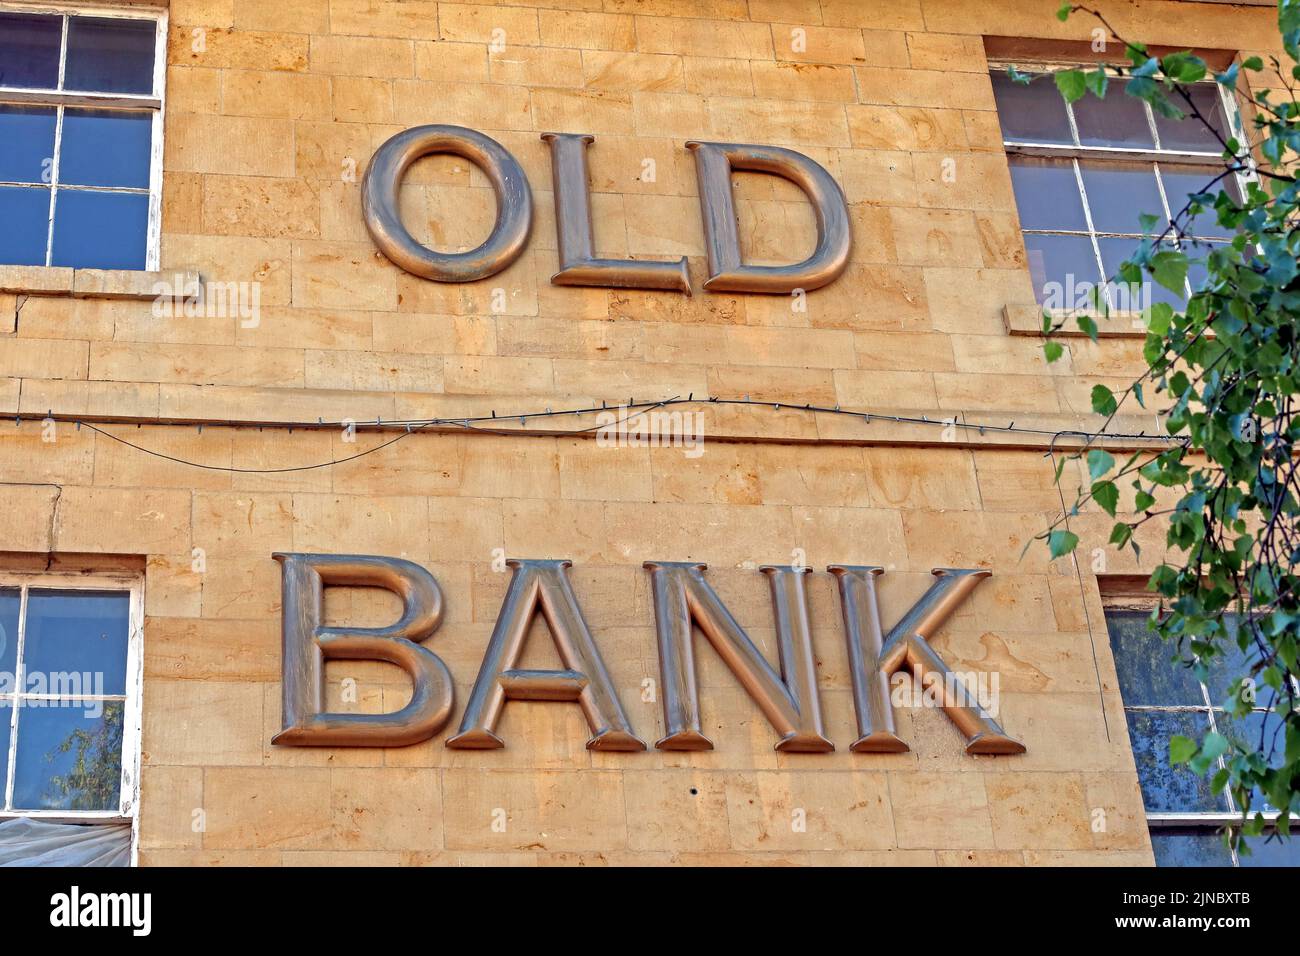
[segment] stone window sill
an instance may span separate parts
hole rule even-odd
[[[1115,311],[1104,317],[1095,315],[1099,337],[1146,339],[1146,322],[1142,313]],[[1038,305],[1006,305],[1003,309],[1003,316],[1008,333],[1013,335],[1042,336],[1044,310]],[[1058,337],[1087,337],[1075,321],[1078,313],[1061,310],[1045,310],[1054,322],[1065,322],[1054,334]]]
[[[97,298],[151,300],[158,296],[157,283],[165,283],[168,288],[189,288],[200,281],[199,274],[191,271],[154,272],[150,271],[82,269],[62,267],[0,265],[0,294],[62,296],[81,298]]]

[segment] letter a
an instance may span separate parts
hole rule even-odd
[[[827,568],[838,580],[860,738],[849,748],[854,752],[895,753],[910,749],[897,733],[889,693],[889,676],[906,667],[918,684],[934,687],[944,710],[967,740],[967,754],[1023,754],[1026,748],[1003,731],[959,681],[951,678],[951,672],[928,640],[990,572],[986,570],[938,568],[932,572],[936,579],[927,591],[883,638],[874,578],[884,571],[883,567],[834,565]]]
[[[417,644],[437,630],[442,614],[441,591],[429,571],[407,560],[374,556],[274,553],[273,558],[282,564],[283,730],[272,739],[273,745],[401,747],[433,737],[447,722],[453,703],[453,682],[441,658]],[[368,714],[324,712],[326,659],[380,660],[406,669],[413,683],[412,700],[394,713]],[[402,598],[403,612],[396,624],[377,628],[335,627],[323,625],[323,591],[326,584],[388,588]]]
[[[783,752],[831,752],[835,746],[824,735],[819,703],[804,580],[809,568],[765,566],[759,569],[769,577],[776,625],[781,674],[777,674],[703,577],[704,563],[646,561],[652,580],[667,735],[654,745],[663,750],[710,750],[714,746],[701,730],[693,644],[693,625],[697,625],[782,737],[774,749]]]
[[[567,578],[568,560],[509,560],[505,563],[515,569],[458,733],[446,742],[453,749],[496,749],[505,744],[494,732],[506,699],[579,702],[594,736],[585,744],[588,750],[645,751],[645,743],[635,736]],[[544,616],[566,670],[535,670],[517,669],[529,629],[539,609]]]

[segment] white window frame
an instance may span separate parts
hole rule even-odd
[[[152,114],[145,271],[159,271],[161,258],[163,151],[168,24],[168,9],[148,6],[115,7],[51,2],[34,3],[0,0],[0,13],[16,13],[55,15],[63,17],[59,70],[59,90],[35,90],[0,86],[0,104],[46,106],[56,108],[56,131],[52,161],[45,267],[52,265],[53,225],[59,187],[58,178],[64,110],[67,106],[106,109],[152,110]],[[153,91],[149,94],[102,93],[63,90],[69,16],[143,20],[152,20],[155,24]],[[143,195],[145,190],[132,187],[79,187],[79,191],[109,192]],[[32,184],[7,184],[26,187]]]
[[[1187,812],[1147,811],[1144,804],[1144,814],[1149,830],[1172,829],[1199,829],[1215,834],[1224,827],[1240,828],[1243,816],[1230,789],[1226,785],[1220,797],[1225,800],[1228,810]],[[1206,715],[1210,731],[1218,732],[1216,717],[1225,713],[1222,707],[1214,702],[1204,681],[1196,678],[1205,705],[1136,705],[1121,701],[1124,713],[1194,713]],[[1111,611],[1125,611],[1150,613],[1159,603],[1153,598],[1134,598],[1117,595],[1108,596],[1102,592],[1103,618]],[[1281,814],[1277,811],[1252,811],[1249,818],[1254,819],[1257,814],[1270,824]],[[1230,846],[1229,850],[1233,867],[1240,867],[1239,855],[1235,846]],[[1226,769],[1225,757],[1221,756],[1216,759],[1216,769]],[[1267,712],[1268,708],[1256,707],[1254,711],[1258,713]],[[1109,642],[1109,623],[1106,619],[1107,635]]]
[[[1008,156],[1024,156],[1070,160],[1085,217],[1086,231],[1021,228],[1021,234],[1070,236],[1089,239],[1099,276],[1110,279],[1100,252],[1099,238],[1135,239],[1132,234],[1099,231],[1095,228],[1079,161],[1098,160],[1149,162],[1153,165],[1165,221],[1170,221],[1172,215],[1160,168],[1162,162],[1179,165],[1202,165],[1210,169],[1223,167],[1222,151],[1205,152],[1161,149],[1158,129],[1150,103],[1142,102],[1155,149],[1085,145],[1080,143],[1073,105],[1063,101],[1073,144],[1040,143],[1003,139],[1003,147]],[[1013,64],[1009,61],[990,60],[990,74],[1004,73],[1013,66],[1022,73],[1046,75],[1069,69],[1086,69],[1100,65],[1046,61]],[[1229,136],[1243,137],[1244,129],[1240,108],[1234,95],[1212,79],[1197,85],[1213,85],[1230,124]],[[1256,181],[1258,177],[1251,171],[1236,174],[1238,190],[1244,195],[1249,182]],[[1110,283],[1106,281],[1104,292],[1108,306],[1118,312]],[[1189,280],[1184,281],[1184,294],[1190,297],[1192,290]],[[1111,78],[1121,78],[1116,70],[1106,69]],[[1222,244],[1222,240],[1202,240],[1206,244]],[[1248,166],[1254,159],[1247,157]]]
[[[10,746],[4,788],[0,795],[0,820],[21,818],[60,823],[131,823],[131,866],[137,863],[139,835],[140,771],[142,744],[143,633],[144,612],[143,595],[143,572],[98,572],[93,574],[69,572],[0,573],[0,588],[20,589],[19,631],[17,638],[15,694],[2,696],[14,703],[7,724],[0,726],[0,732],[9,735]],[[15,704],[23,686],[23,655],[26,633],[28,598],[31,589],[74,591],[117,591],[130,593],[129,625],[123,708],[120,802],[118,810],[75,811],[67,810],[11,809],[17,751],[13,733],[21,709]],[[66,695],[45,694],[32,696],[47,698]],[[119,695],[104,695],[106,699],[117,700]]]

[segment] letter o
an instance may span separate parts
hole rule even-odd
[[[413,127],[391,137],[378,149],[367,166],[362,185],[363,216],[368,231],[377,247],[390,261],[409,273],[440,282],[471,282],[494,275],[513,263],[525,248],[532,224],[532,194],[523,170],[513,155],[498,142],[476,131],[448,124]],[[419,158],[433,154],[458,154],[481,168],[493,184],[497,203],[497,217],[489,238],[475,249],[462,253],[440,253],[423,246],[412,236],[401,221],[398,196],[400,185],[409,166]]]

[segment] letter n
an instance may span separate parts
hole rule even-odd
[[[413,744],[436,735],[450,716],[454,694],[451,676],[441,659],[418,644],[437,630],[442,614],[441,591],[429,571],[403,559],[369,556],[274,553],[282,568],[282,654],[283,730],[271,740],[279,745],[391,747]],[[324,712],[326,659],[379,660],[401,667],[410,675],[414,689],[409,704],[394,713],[376,714]],[[378,587],[394,591],[402,600],[403,610],[399,621],[384,628],[328,627],[323,624],[323,593],[325,584]]]
[[[591,750],[620,751],[645,751],[645,744],[634,735],[564,570],[572,564],[566,560],[507,560],[514,572],[458,733],[446,742],[453,749],[493,749],[505,746],[494,731],[506,699],[579,702],[593,734],[586,746]],[[529,670],[517,668],[531,624],[539,611],[543,614],[566,670]]]
[[[927,591],[883,638],[874,578],[885,570],[875,566],[832,565],[827,568],[838,580],[860,738],[849,748],[856,752],[905,752],[910,748],[897,734],[888,685],[890,676],[905,667],[916,682],[941,689],[943,709],[967,740],[967,754],[1019,754],[1027,748],[1010,737],[952,674],[938,653],[930,646],[929,639],[990,572],[986,570],[934,568],[935,580]]]
[[[809,568],[766,566],[759,569],[768,576],[772,595],[781,668],[779,676],[702,575],[707,565],[690,562],[651,562],[644,565],[651,573],[659,650],[666,734],[655,746],[664,750],[709,750],[714,746],[701,730],[692,630],[696,624],[781,736],[775,750],[785,752],[831,752],[835,746],[824,735],[817,688],[804,578]]]

